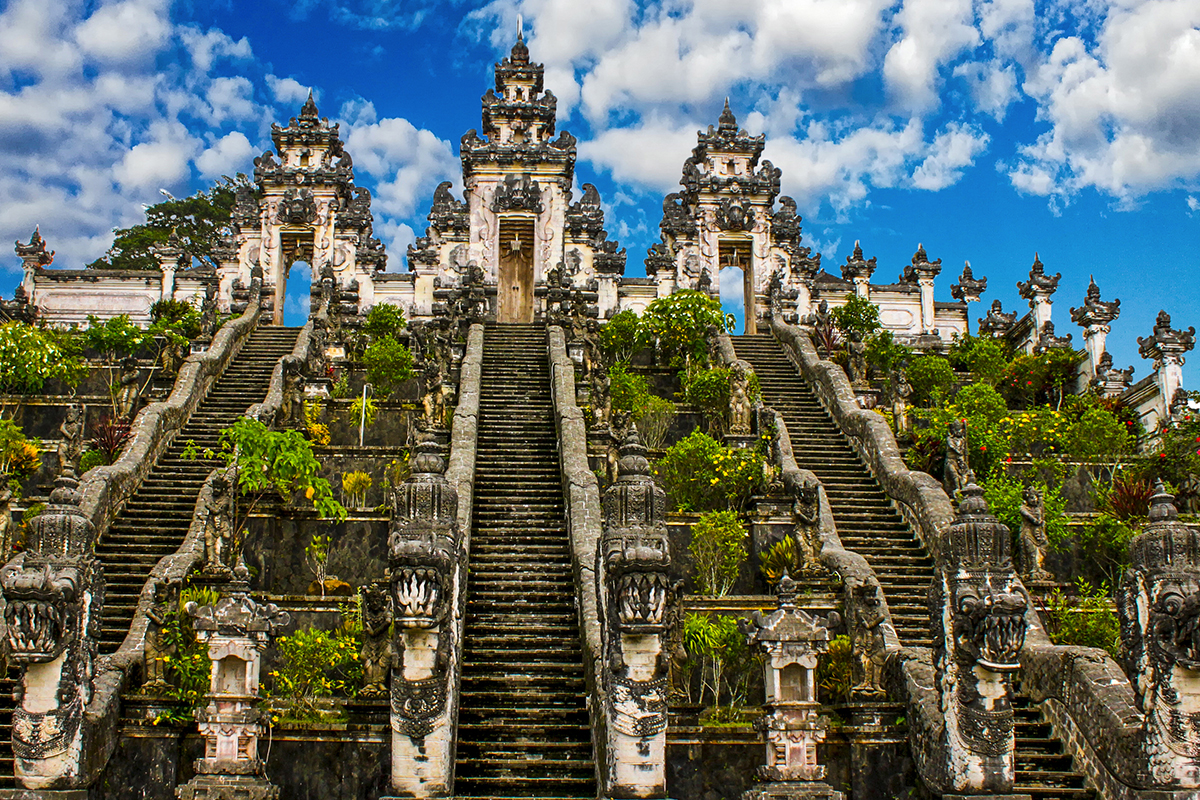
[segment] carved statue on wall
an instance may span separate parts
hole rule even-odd
[[[907,368],[902,364],[896,367],[893,373],[891,383],[892,389],[891,396],[894,428],[897,436],[906,436],[909,431],[908,412],[907,405],[913,389],[907,375]]]
[[[144,658],[144,677],[143,692],[155,692],[166,688],[167,660],[177,652],[172,637],[165,636],[164,629],[168,624],[172,613],[177,607],[178,601],[168,584],[160,582],[155,585],[154,603],[148,612],[148,623],[143,646]]]
[[[967,445],[967,429],[965,420],[955,419],[949,423],[947,435],[943,486],[946,492],[951,498],[955,498],[960,490],[966,485],[969,473],[969,465]]]
[[[1053,577],[1044,567],[1045,550],[1048,545],[1046,526],[1044,496],[1034,485],[1024,487],[1022,505],[1020,509],[1021,522],[1020,539],[1021,568],[1022,576],[1029,581],[1050,581]]]
[[[691,701],[691,694],[687,679],[689,675],[686,668],[689,657],[684,642],[683,626],[685,614],[683,602],[683,580],[678,580],[672,585],[668,595],[665,615],[663,651],[668,664],[668,695],[670,703],[686,703]]]
[[[205,288],[205,294],[200,306],[200,338],[205,341],[211,341],[216,331],[217,325],[217,313],[218,309],[217,300],[217,283],[209,281]]]
[[[753,373],[752,369],[747,362],[739,360],[732,363],[730,383],[730,404],[729,408],[730,422],[730,434],[737,436],[748,436],[752,434],[753,408],[750,397],[750,380]]]
[[[12,540],[14,529],[11,506],[11,502],[13,498],[13,490],[8,486],[7,481],[0,481],[0,561],[7,561],[13,546]]]
[[[611,385],[608,370],[601,365],[593,373],[591,392],[591,403],[593,415],[593,425],[597,428],[609,428],[611,421]]]
[[[370,584],[362,589],[363,645],[359,655],[363,676],[363,687],[359,692],[359,696],[385,696],[388,690],[387,682],[392,664],[391,639],[389,632],[392,620],[387,588],[378,584]]]
[[[131,424],[139,409],[140,397],[140,391],[139,372],[137,360],[131,356],[124,359],[119,380],[119,387],[115,399],[115,406],[116,418]]]
[[[205,561],[204,572],[222,575],[230,574],[237,559],[235,554],[230,552],[233,548],[233,511],[234,489],[225,475],[215,475],[211,483],[211,497],[207,499],[203,510],[204,516]]]
[[[287,356],[282,360],[283,382],[283,388],[280,409],[280,423],[286,427],[303,427],[304,423],[303,398],[303,364],[299,356]]]
[[[424,364],[422,375],[422,389],[421,398],[423,413],[422,422],[427,429],[441,429],[445,428],[448,388],[445,382],[442,363],[435,359],[427,359]]]
[[[802,574],[811,574],[823,570],[819,560],[820,546],[819,530],[820,510],[819,484],[809,481],[803,481],[793,487],[793,516],[797,546],[798,565]]]
[[[866,385],[868,377],[868,370],[866,360],[866,346],[860,334],[854,330],[847,334],[846,341],[847,365],[847,376],[853,386],[862,387]]]
[[[852,693],[859,697],[876,698],[887,695],[882,683],[882,669],[886,654],[884,628],[885,619],[878,585],[863,582],[854,586],[850,596],[850,606],[847,610],[848,624],[851,641]]]
[[[79,404],[73,404],[68,407],[65,419],[59,428],[60,438],[57,451],[59,474],[74,477],[77,469],[83,446],[84,424],[84,407]]]

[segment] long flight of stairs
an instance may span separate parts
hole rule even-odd
[[[846,548],[863,556],[877,573],[902,643],[911,646],[929,646],[931,639],[927,594],[933,572],[933,560],[902,517],[897,513],[882,490],[773,335],[733,336],[736,355],[753,366],[761,384],[764,402],[783,414],[798,465],[813,471],[825,486],[841,542]],[[1095,795],[1084,787],[1084,778],[1037,709],[1019,695],[1013,702],[1017,710],[1016,743],[1017,767],[1015,793],[1032,795],[1033,800],[1085,800]]]
[[[206,447],[218,451],[220,430],[233,424],[250,406],[264,400],[274,366],[279,359],[293,350],[299,328],[261,327],[256,330],[177,435],[95,547],[104,567],[106,594],[101,620],[100,653],[116,652],[128,632],[142,588],[157,561],[179,549],[189,529],[199,491],[209,473],[223,462],[201,456]],[[184,458],[184,452],[192,443],[201,454],[198,458]]]
[[[595,797],[596,786],[579,637],[551,395],[544,325],[489,325],[485,334],[475,486],[456,767],[456,797],[519,797],[568,798]]]
[[[811,470],[824,485],[841,541],[846,548],[863,556],[875,571],[882,586],[899,636],[906,645],[927,645],[931,637],[927,601],[928,586],[933,572],[933,561],[918,538],[898,512],[782,349],[781,344],[770,335],[733,336],[737,357],[751,363],[760,381],[764,403],[776,409],[785,419],[798,467]]]

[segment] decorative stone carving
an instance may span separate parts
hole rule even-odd
[[[1093,377],[1099,374],[1099,360],[1105,352],[1106,338],[1111,329],[1109,324],[1119,316],[1120,300],[1101,301],[1099,288],[1095,282],[1093,276],[1090,280],[1083,306],[1078,308],[1071,308],[1070,313],[1072,321],[1084,328],[1084,342],[1088,353],[1087,376]]]
[[[155,584],[154,604],[148,612],[148,622],[143,646],[144,664],[143,668],[144,680],[142,693],[157,693],[166,689],[168,685],[166,678],[166,661],[175,654],[176,649],[169,637],[164,634],[164,629],[178,604],[178,598],[168,583],[160,582]]]
[[[1051,297],[1056,292],[1062,273],[1057,273],[1053,276],[1046,275],[1043,264],[1035,252],[1035,260],[1031,268],[1028,281],[1018,281],[1017,286],[1020,296],[1028,301],[1033,315],[1034,331],[1040,332],[1051,319]]]
[[[14,527],[11,504],[14,494],[13,490],[8,484],[7,475],[0,475],[0,559],[7,560],[12,551]]]
[[[980,301],[980,297],[987,287],[987,277],[975,279],[969,261],[965,261],[963,270],[958,283],[951,285],[951,294],[954,299],[968,303]]]
[[[364,587],[361,591],[363,635],[363,645],[359,655],[363,676],[363,686],[358,696],[372,697],[388,695],[388,680],[392,664],[391,640],[389,635],[392,619],[388,587],[374,583]]]
[[[990,336],[998,338],[1007,334],[1016,323],[1016,312],[1003,313],[1001,300],[994,300],[986,317],[978,319],[980,335]]]
[[[846,257],[846,263],[842,267],[842,277],[853,282],[857,296],[869,299],[870,295],[869,282],[877,266],[877,260],[874,256],[869,259],[864,259],[864,253],[859,240],[856,240],[852,255]]]
[[[15,252],[21,258],[24,271],[29,273],[39,268],[45,268],[54,261],[55,251],[47,251],[46,241],[40,236],[40,227],[35,227],[28,244],[19,241],[15,241]]]
[[[211,493],[200,512],[203,516],[205,552],[204,573],[223,577],[231,574],[241,553],[234,553],[234,497],[236,490],[236,479],[230,473],[215,475],[211,482]]]
[[[1104,351],[1100,356],[1097,363],[1095,375],[1092,379],[1091,384],[1099,393],[1102,397],[1109,398],[1119,397],[1132,383],[1134,368],[1131,366],[1123,370],[1115,368],[1113,364],[1113,357],[1108,351]]]
[[[527,174],[519,176],[509,174],[497,187],[492,204],[492,211],[497,212],[526,211],[538,214],[542,213],[543,209],[541,188],[538,183]]]
[[[882,670],[886,652],[885,624],[887,620],[884,611],[880,587],[875,583],[860,582],[854,585],[847,597],[848,601],[846,612],[851,643],[852,691],[853,695],[860,698],[877,699],[886,695],[882,680]]]
[[[893,371],[889,382],[893,419],[893,426],[898,438],[909,435],[908,406],[908,401],[911,396],[913,388],[908,378],[906,365],[898,364]]]
[[[1034,349],[1035,353],[1043,353],[1053,349],[1070,349],[1072,336],[1069,334],[1063,338],[1056,335],[1053,321],[1047,321],[1043,326]]]
[[[656,484],[635,426],[631,424],[621,447],[616,480],[605,493],[602,501],[603,529],[596,565],[597,592],[601,600],[601,617],[604,655],[602,670],[608,736],[609,768],[604,780],[606,796],[650,797],[665,796],[668,654],[664,649],[668,604],[671,591],[665,492]]]
[[[607,430],[611,422],[611,383],[607,368],[601,364],[592,372],[591,399],[591,406],[594,428]]]
[[[18,705],[13,714],[12,731],[16,778],[26,789],[76,788],[85,777],[88,744],[83,730],[84,710],[92,697],[95,658],[104,599],[102,566],[92,553],[93,524],[80,509],[81,495],[70,462],[56,481],[46,509],[32,520],[25,551],[15,556],[0,571],[0,583],[5,601],[8,661],[22,667],[22,681],[16,692]]]
[[[1130,563],[1116,597],[1126,666],[1143,718],[1144,731],[1138,736],[1156,786],[1192,788],[1200,787],[1200,529],[1180,522],[1173,497],[1166,492],[1160,480],[1156,485],[1147,522],[1130,544]]]
[[[922,244],[919,244],[909,266],[906,266],[900,279],[900,283],[914,283],[919,287],[921,303],[921,326],[922,332],[927,334],[936,332],[935,325],[935,315],[933,291],[934,287],[934,280],[941,270],[941,258],[930,261]]]
[[[1182,385],[1182,367],[1185,363],[1184,354],[1195,347],[1195,327],[1189,327],[1187,331],[1172,329],[1170,316],[1164,311],[1159,311],[1151,337],[1138,337],[1139,353],[1142,357],[1153,361],[1160,400],[1159,417],[1162,421],[1169,417],[1169,405]]]
[[[58,467],[60,475],[75,477],[83,447],[84,439],[85,411],[83,406],[79,404],[72,404],[67,409],[66,416],[59,429],[60,439],[57,450]]]
[[[279,414],[281,424],[286,427],[302,428],[304,424],[304,413],[303,409],[304,395],[304,377],[303,372],[304,362],[299,356],[289,355],[282,358],[283,384],[283,389]]]
[[[736,360],[731,365],[729,410],[730,422],[730,434],[734,436],[750,436],[753,432],[753,407],[750,397],[750,384],[754,371],[748,361]]]
[[[1028,485],[1023,489],[1022,504],[1020,509],[1021,523],[1020,541],[1021,551],[1021,572],[1024,579],[1035,582],[1051,580],[1053,576],[1044,568],[1045,549],[1048,545],[1046,530],[1045,508],[1043,494],[1033,485]]]
[[[960,490],[966,485],[970,471],[969,463],[966,421],[961,419],[956,419],[949,422],[947,434],[943,486],[948,496],[956,498]]]
[[[749,624],[742,626],[749,645],[762,654],[765,692],[764,715],[754,726],[765,735],[766,764],[758,769],[757,776],[762,783],[742,794],[742,800],[774,800],[784,798],[821,798],[827,800],[840,800],[844,796],[823,782],[826,770],[817,760],[817,746],[826,736],[827,724],[819,715],[815,676],[819,654],[827,650],[829,637],[825,622],[796,607],[797,583],[785,573],[778,586],[778,609],[768,616],[756,611]]]
[[[791,488],[793,504],[793,515],[794,531],[797,547],[797,566],[800,574],[809,575],[824,571],[819,561],[820,547],[819,533],[820,525],[820,484],[807,480],[793,484]]]
[[[444,181],[437,186],[434,193],[431,209],[428,218],[432,225],[443,233],[453,235],[465,235],[469,228],[469,217],[467,204],[454,198],[451,192],[452,182]]]
[[[281,200],[278,211],[278,222],[288,225],[310,225],[317,221],[318,210],[311,189],[291,189],[284,194]]]
[[[411,464],[412,473],[396,490],[391,499],[393,512],[389,530],[390,614],[394,626],[390,698],[392,741],[392,788],[398,793],[408,792],[408,796],[432,796],[448,790],[453,757],[452,718],[448,701],[454,653],[451,610],[458,592],[464,560],[462,537],[457,517],[458,491],[444,477],[445,463],[433,434],[421,432]]]
[[[115,415],[117,419],[131,424],[139,409],[141,389],[139,378],[139,370],[137,360],[131,356],[124,359],[122,363],[122,370],[118,380],[119,386],[115,399]]]
[[[250,598],[245,565],[239,565],[236,581],[223,587],[220,599],[213,605],[199,606],[192,601],[184,608],[192,618],[197,638],[206,645],[212,665],[208,704],[197,716],[199,731],[205,742],[205,755],[195,761],[196,777],[176,790],[178,800],[276,800],[280,791],[267,780],[264,761],[257,754],[258,739],[263,734],[262,713],[256,706],[263,653],[274,635],[291,621],[289,615],[272,604],[259,603]]]

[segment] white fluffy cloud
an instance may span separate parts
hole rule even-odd
[[[652,117],[636,126],[610,128],[588,141],[579,143],[579,156],[597,167],[611,172],[615,180],[664,193],[678,191],[683,163],[696,143],[696,131],[700,126],[689,122],[676,123]]]
[[[1122,199],[1200,176],[1200,5],[1192,0],[1154,0],[1110,8],[1094,47],[1077,36],[1058,39],[1047,59],[1036,69],[1024,88],[1039,102],[1039,118],[1051,127],[1023,149],[1010,174],[1015,186],[1031,193],[1067,196],[1085,187],[1095,187]]]
[[[448,179],[460,185],[459,166],[449,143],[401,118],[386,118],[365,123],[360,120],[375,120],[373,105],[361,101],[355,105],[344,106],[343,110],[353,109],[359,122],[345,122],[349,130],[345,136],[346,148],[353,155],[356,173],[368,175],[375,179],[373,210],[391,218],[405,218],[420,210],[417,204],[428,202],[437,183]]]
[[[249,172],[252,167],[252,159],[257,152],[246,136],[240,131],[233,131],[217,140],[195,159],[195,164],[203,178],[214,180],[226,175],[232,175],[238,172]]]
[[[912,175],[912,183],[915,188],[936,191],[955,184],[961,176],[963,169],[974,164],[976,156],[986,148],[989,138],[986,133],[957,124],[953,124],[936,136],[928,155]]]
[[[274,75],[268,74],[265,79],[268,86],[277,102],[284,105],[290,105],[304,102],[307,98],[310,89],[291,77],[280,78]]]

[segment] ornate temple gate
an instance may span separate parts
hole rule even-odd
[[[498,323],[529,323],[533,321],[534,279],[533,261],[534,245],[534,218],[527,216],[501,218],[500,225],[498,292]]]

